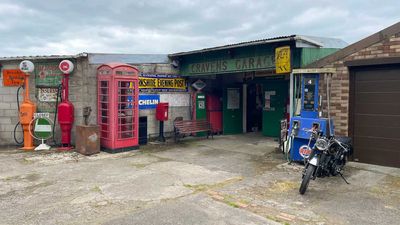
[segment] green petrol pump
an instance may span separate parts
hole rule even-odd
[[[196,90],[192,95],[192,102],[196,104],[194,106],[192,109],[192,116],[193,120],[207,120],[206,100],[206,96],[201,90],[205,88],[206,84],[206,83],[199,79],[199,80],[196,81],[192,83],[192,87]],[[205,136],[207,132],[199,132],[195,135],[200,136]]]
[[[195,119],[198,120],[203,120],[207,119],[206,114],[206,97],[204,93],[199,93],[199,92],[195,94],[196,103],[195,112]]]
[[[195,94],[195,98],[196,106],[194,110],[195,110],[195,119],[198,120],[207,120],[206,101],[206,96],[205,94],[200,92],[196,92]],[[206,132],[199,132],[195,135],[198,136],[205,136],[206,134]]]

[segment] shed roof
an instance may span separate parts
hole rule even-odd
[[[299,47],[304,47],[329,48],[342,48],[348,45],[347,43],[340,39],[334,38],[319,37],[303,35],[291,35],[287,36],[282,36],[264,39],[250,41],[237,43],[214,47],[197,50],[175,53],[167,55],[173,58],[175,57],[200,53],[212,51],[242,47],[243,47],[279,42],[291,41],[295,41]]]
[[[92,64],[102,64],[110,62],[117,62],[134,64],[155,63],[168,63],[168,58],[167,54],[118,54],[98,53],[88,53],[89,63]]]
[[[307,65],[306,68],[318,68],[332,63],[340,60],[350,55],[370,46],[377,43],[389,38],[396,34],[400,33],[400,22],[397,23],[386,28],[363,39],[344,48],[334,53],[314,62]]]
[[[39,60],[58,59],[71,59],[83,57],[87,57],[87,53],[78,53],[80,54],[72,55],[47,55],[27,56],[20,56],[4,57],[0,57],[0,61],[10,61],[29,60]]]
[[[8,61],[31,60],[38,60],[61,59],[74,59],[82,57],[88,57],[89,63],[92,64],[102,64],[112,62],[117,62],[134,64],[155,63],[168,63],[168,58],[167,54],[121,54],[99,53],[87,53],[83,52],[85,53],[81,53],[74,55],[48,55],[26,56],[4,57],[0,57],[0,61]]]

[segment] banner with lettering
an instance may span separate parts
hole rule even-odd
[[[139,79],[139,88],[140,92],[150,92],[154,91],[161,92],[186,92],[187,90],[187,83],[186,79],[176,75],[160,74],[147,74],[141,73]]]

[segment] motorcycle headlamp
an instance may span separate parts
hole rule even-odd
[[[328,142],[327,140],[322,138],[318,138],[316,141],[315,146],[318,150],[325,151],[328,147]]]

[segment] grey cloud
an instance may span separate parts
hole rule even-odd
[[[171,53],[277,36],[293,34],[300,34],[341,38],[350,43],[377,31],[398,21],[399,2],[394,0],[385,1],[385,5],[378,1],[335,1],[285,0],[281,1],[263,0],[254,1],[236,0],[227,1],[195,0],[176,0],[168,1],[156,0],[116,1],[102,0],[82,1],[78,0],[60,1],[40,1],[24,0],[18,1],[0,0],[0,56],[62,54],[75,54],[81,52],[144,53]]]

